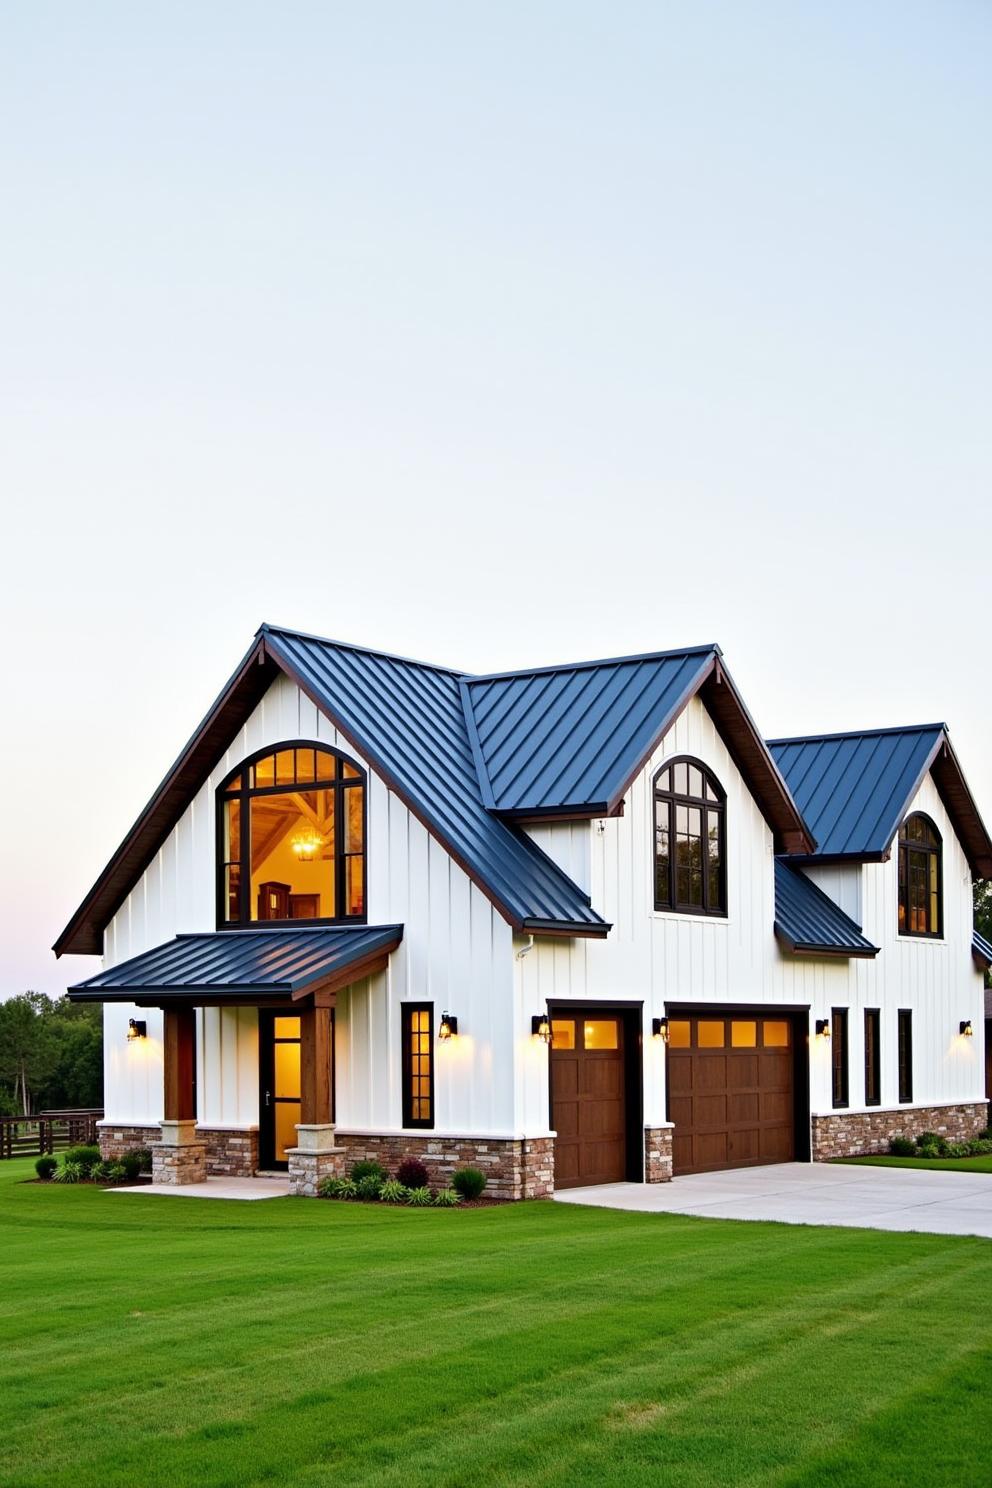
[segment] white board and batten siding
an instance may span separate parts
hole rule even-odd
[[[774,863],[772,834],[701,701],[693,698],[631,785],[620,818],[532,829],[536,842],[564,868],[588,860],[592,903],[614,927],[606,941],[541,940],[516,962],[519,999],[532,1014],[554,999],[597,1004],[630,1000],[644,1004],[644,1120],[649,1126],[665,1119],[664,1050],[650,1035],[651,1018],[665,1015],[667,1002],[809,1007],[809,1025],[838,1006],[850,1009],[849,1110],[864,1110],[863,1009],[881,1008],[882,1108],[898,1105],[896,1028],[898,1008],[913,1008],[915,1106],[983,1099],[981,1039],[958,1036],[959,1021],[970,1017],[977,1032],[982,1026],[982,980],[971,962],[971,874],[931,779],[924,782],[914,806],[931,814],[944,839],[944,938],[938,943],[898,936],[896,854],[887,863],[839,869],[815,867],[809,875],[857,921],[881,952],[873,961],[795,957],[783,951],[774,936]],[[687,753],[708,764],[727,794],[727,915],[724,920],[654,910],[653,777],[667,760]],[[829,1042],[811,1039],[811,1111],[832,1112]],[[546,1069],[533,1057],[525,1064],[524,1103],[529,1120],[537,1122],[547,1103]]]
[[[354,759],[367,771],[367,894],[369,924],[403,923],[404,938],[387,971],[339,994],[335,1018],[336,1117],[339,1130],[384,1132],[401,1130],[401,1002],[433,1001],[436,1016],[446,1009],[459,1017],[460,1038],[435,1047],[436,1134],[509,1136],[520,1132],[513,1079],[514,1047],[524,1042],[512,993],[511,930],[486,897],[389,788],[294,684],[279,677],[267,692],[106,929],[104,965],[111,966],[186,932],[210,932],[216,928],[216,790],[241,760],[268,746],[299,739],[325,743]],[[204,1126],[243,1126],[258,1123],[258,1017],[252,1009],[205,1009],[198,1017],[198,1118]],[[105,1063],[107,1115],[120,1122],[153,1123],[162,1118],[162,1017],[158,1010],[108,1004],[105,1009]],[[130,1015],[146,1019],[149,1038],[128,1044],[125,1033]]]

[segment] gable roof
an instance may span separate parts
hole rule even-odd
[[[972,953],[977,966],[984,971],[992,970],[992,944],[976,930],[973,930]]]
[[[775,933],[784,946],[793,953],[865,958],[877,956],[879,949],[863,935],[859,926],[831,899],[797,867],[793,867],[780,857],[775,859]]]
[[[992,845],[950,743],[945,724],[935,724],[773,740],[768,745],[817,840],[817,858],[879,861],[887,857],[901,822],[929,770],[974,873],[992,877]]]
[[[604,936],[611,927],[592,909],[588,896],[523,833],[489,813],[483,805],[462,705],[458,672],[264,625],[254,643],[54,945],[55,953],[100,954],[104,929],[271,683],[282,673],[290,677],[366,759],[481,888],[514,928]]]
[[[200,999],[235,1002],[246,997],[297,1000],[318,989],[329,990],[347,985],[386,960],[402,939],[403,925],[232,930],[178,935],[173,940],[120,963],[68,989],[69,1001],[148,1002],[157,1005],[172,1001],[196,1002]]]
[[[706,646],[461,679],[461,692],[484,804],[492,811],[511,818],[542,819],[557,816],[608,816],[617,812],[632,781],[692,697],[699,694],[774,834],[778,851],[812,851],[815,844],[780,773],[723,664],[719,646]]]

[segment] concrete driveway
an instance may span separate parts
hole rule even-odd
[[[620,1183],[557,1192],[555,1201],[642,1212],[683,1214],[703,1217],[969,1235],[992,1238],[992,1175],[867,1166],[791,1163],[680,1177],[663,1184]]]

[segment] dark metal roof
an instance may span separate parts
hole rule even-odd
[[[457,676],[446,670],[263,626],[264,647],[335,724],[504,913],[516,928],[604,935],[610,927],[591,906],[589,897],[525,836],[490,813],[483,804]]]
[[[788,949],[796,953],[821,954],[850,957],[874,957],[880,951],[862,933],[859,926],[798,868],[793,868],[783,859],[775,858],[775,933]]]
[[[181,935],[169,942],[119,964],[68,989],[70,1001],[129,1001],[152,997],[196,1002],[197,997],[228,998],[235,1003],[239,997],[285,997],[289,1000],[328,984],[345,985],[354,978],[348,975],[394,949],[402,941],[403,925],[228,931]]]
[[[610,814],[646,757],[714,665],[719,648],[708,646],[652,655],[464,679],[461,684],[484,804],[497,812]]]
[[[973,930],[972,951],[974,959],[982,970],[992,970],[992,944],[976,930]]]
[[[784,739],[768,741],[770,749],[817,841],[817,856],[825,858],[884,859],[912,800],[930,770],[973,870],[985,876],[992,875],[992,845],[948,739],[944,723]]]

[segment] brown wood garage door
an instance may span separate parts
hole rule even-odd
[[[557,1013],[552,1017],[551,1078],[553,1127],[556,1132],[555,1153],[555,1186],[561,1188],[620,1181],[626,1179],[626,1132],[623,1017],[608,1012],[592,1010],[581,1014]]]
[[[668,1066],[669,1118],[673,1123],[673,1173],[681,1174],[793,1160],[795,1153],[795,1123],[793,1027],[790,1019],[738,1011],[728,1015],[715,1014],[669,1019]]]

